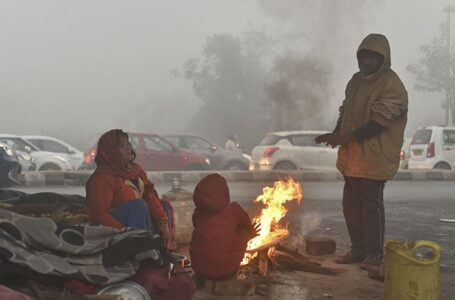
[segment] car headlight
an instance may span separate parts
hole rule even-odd
[[[28,154],[24,153],[19,155],[25,160],[28,161],[32,161],[32,157]]]
[[[242,153],[242,156],[248,160],[249,162],[251,160],[251,156],[250,156],[246,154]]]
[[[211,165],[210,161],[207,157],[205,160],[205,161],[207,165]]]
[[[59,159],[61,161],[67,163],[68,161],[65,157],[58,155],[56,155],[55,158]]]
[[[13,153],[12,149],[6,147],[2,147],[2,148],[8,156],[14,157],[14,151]]]

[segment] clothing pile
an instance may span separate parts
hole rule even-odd
[[[41,286],[36,290],[60,288],[60,296],[66,291],[79,296],[95,293],[103,287],[130,279],[146,285],[147,291],[151,294],[156,291],[157,282],[164,290],[175,283],[169,276],[169,268],[172,257],[166,249],[162,237],[150,231],[139,229],[116,229],[104,226],[91,226],[86,223],[85,199],[79,196],[50,193],[27,194],[15,191],[0,189],[0,241],[0,285],[23,291],[35,297],[40,298],[33,290],[33,281]],[[85,222],[75,225],[77,219]],[[67,296],[66,299],[78,299]],[[0,289],[0,299],[2,291],[7,289]],[[155,274],[165,274],[159,277]]]

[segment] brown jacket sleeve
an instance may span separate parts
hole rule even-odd
[[[112,175],[100,173],[91,176],[86,185],[86,198],[88,209],[88,215],[89,223],[93,225],[102,225],[120,229],[121,228],[126,227],[119,222],[112,216],[111,211],[115,187],[115,179]]]
[[[372,117],[371,119],[384,127],[389,127],[391,123],[400,118],[407,113],[408,107],[408,101],[407,92],[403,84],[399,78],[395,75],[388,81],[383,89],[382,95],[379,99],[375,101],[372,107]]]

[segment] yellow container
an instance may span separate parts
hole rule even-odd
[[[386,242],[385,251],[385,281],[384,288],[385,300],[435,300],[439,299],[439,278],[440,256],[440,246],[436,243],[430,241],[420,240],[408,244],[401,241],[394,240],[390,240]]]

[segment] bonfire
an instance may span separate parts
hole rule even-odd
[[[254,203],[261,202],[264,206],[259,216],[253,218],[253,224],[259,228],[258,235],[247,243],[247,250],[241,265],[247,265],[251,260],[257,256],[258,251],[269,248],[271,249],[268,251],[274,251],[272,245],[287,237],[289,234],[286,224],[280,224],[280,220],[286,215],[287,211],[285,204],[291,201],[297,201],[299,205],[302,198],[302,189],[300,184],[294,181],[292,176],[285,180],[276,181],[272,187],[264,187],[262,195],[258,196]]]

